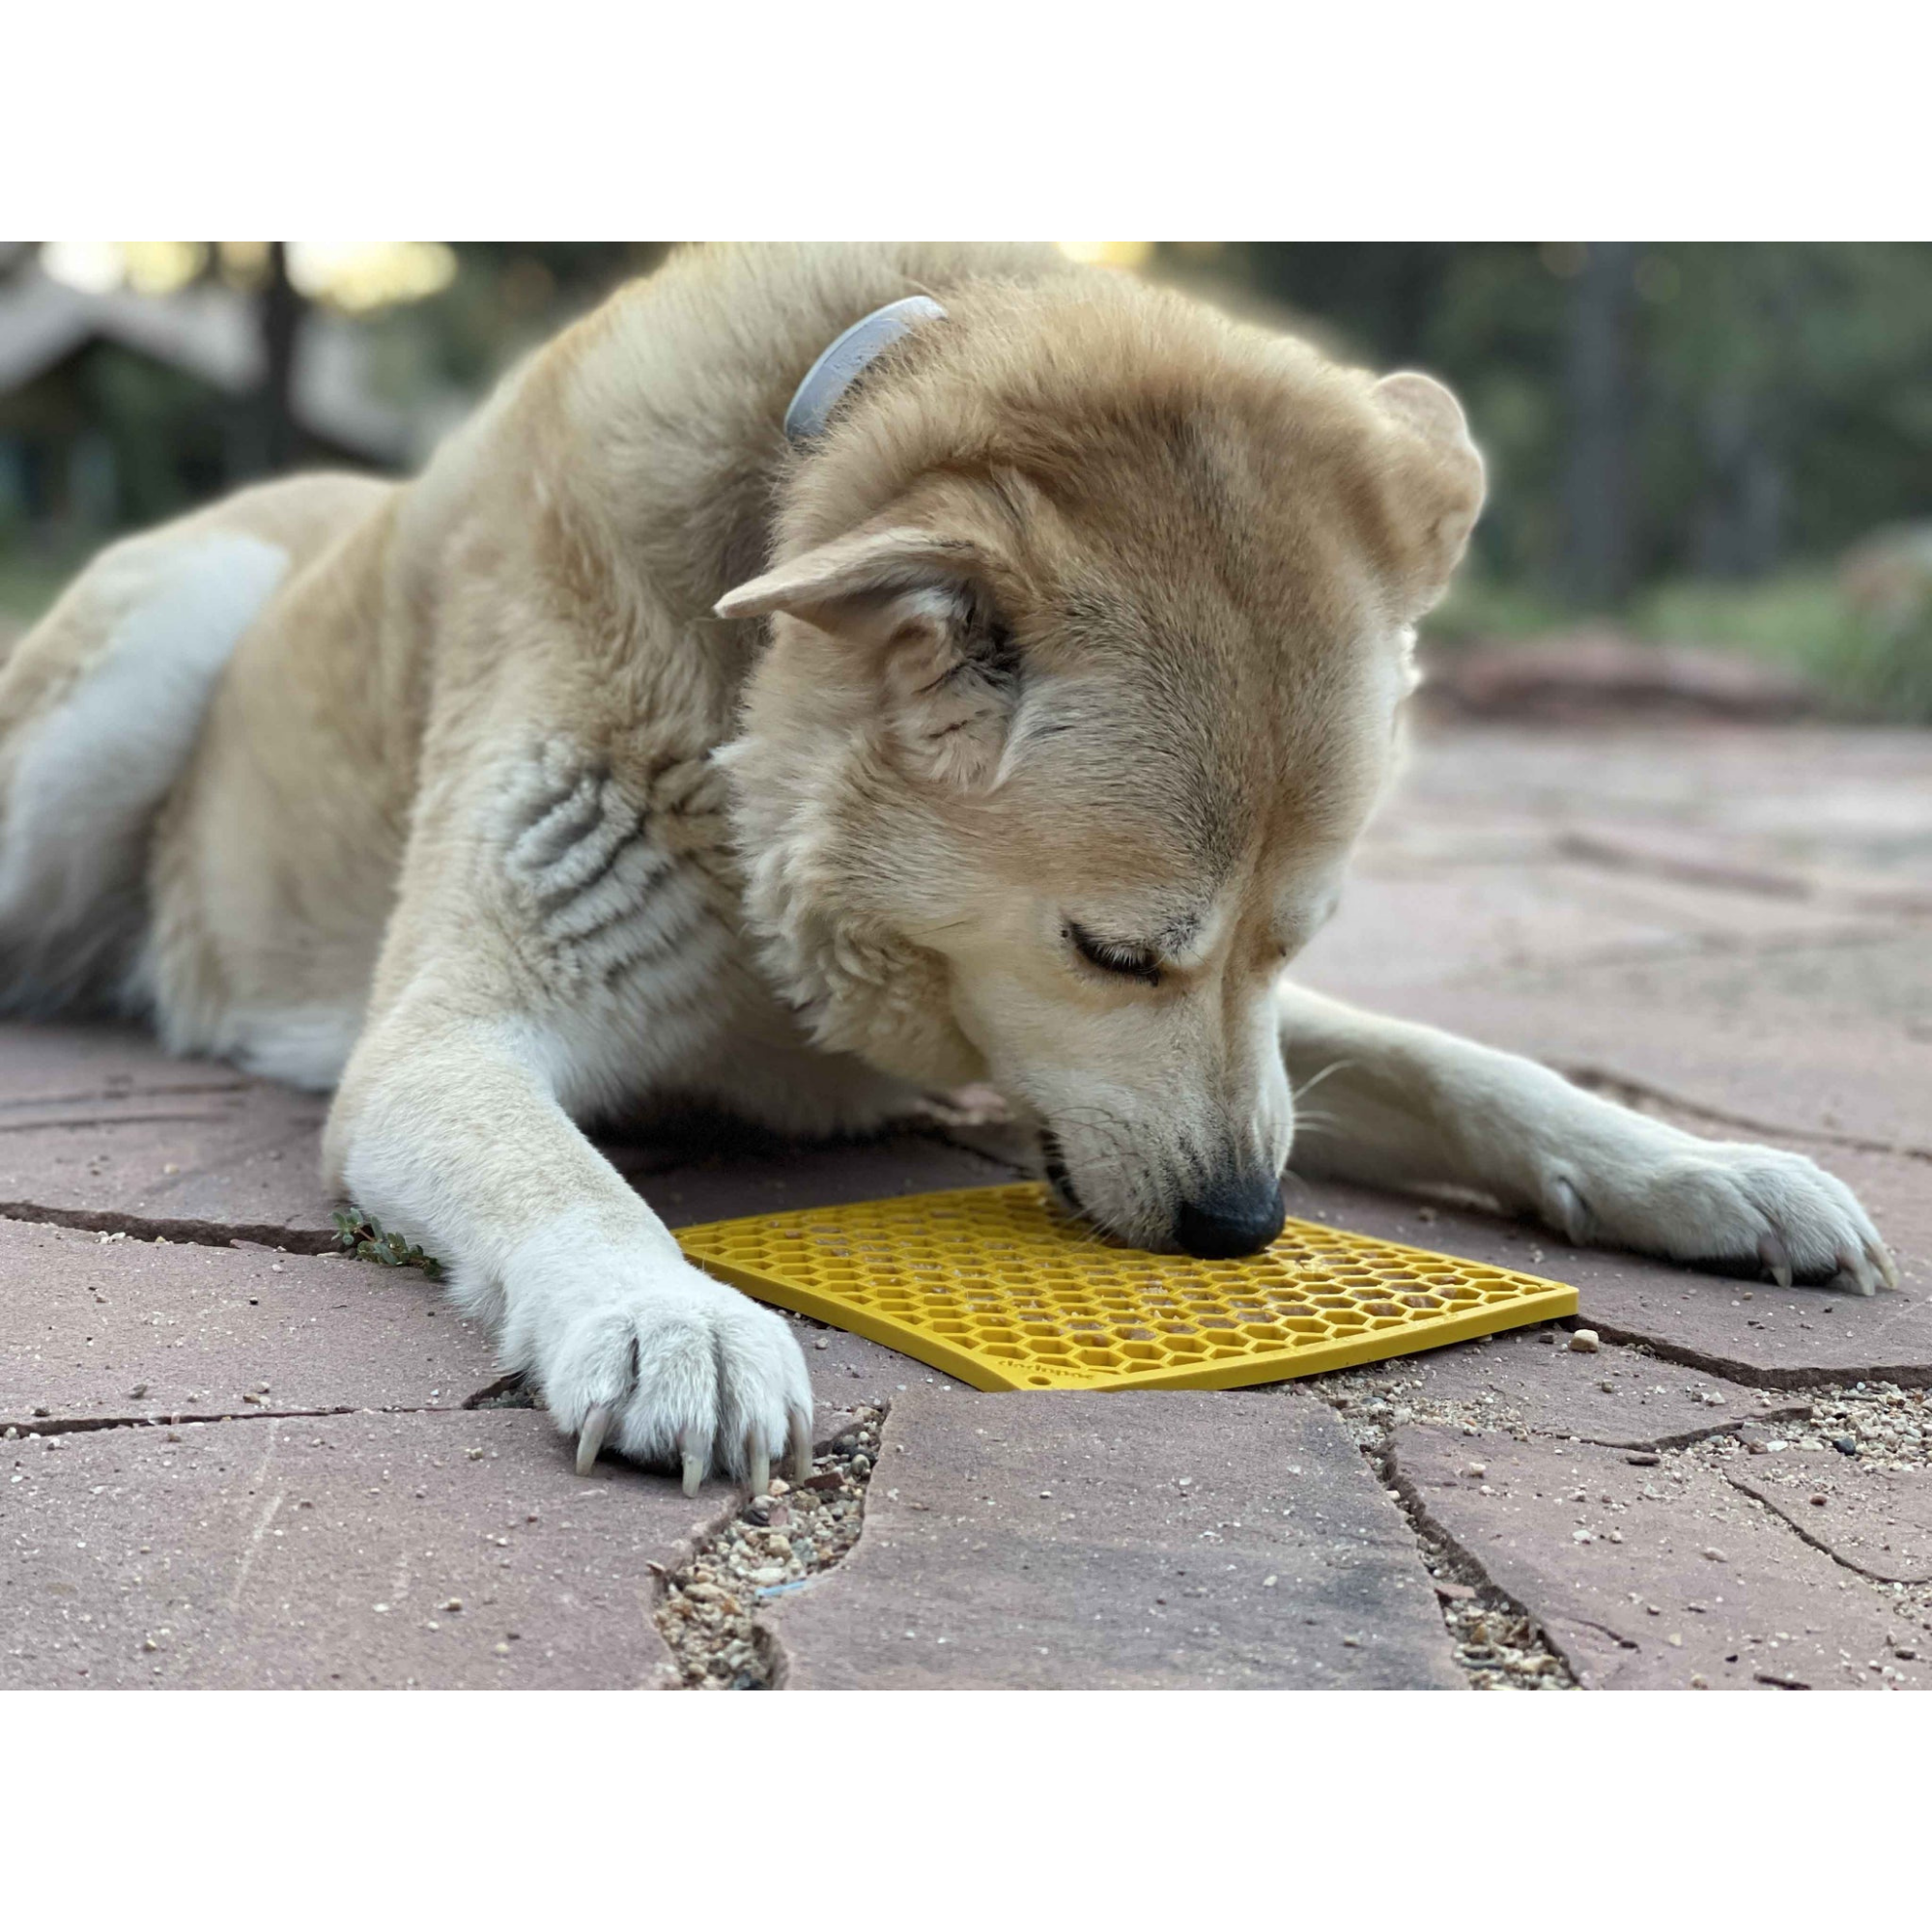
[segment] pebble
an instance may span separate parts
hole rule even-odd
[[[1857,1455],[1858,1445],[1856,1438],[1848,1435],[1840,1435],[1832,1437],[1832,1446],[1840,1453],[1850,1456]]]
[[[1590,1353],[1599,1352],[1601,1346],[1600,1337],[1596,1331],[1588,1329],[1578,1329],[1572,1332],[1568,1345],[1570,1351]]]

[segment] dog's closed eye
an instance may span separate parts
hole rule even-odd
[[[1065,934],[1080,956],[1091,965],[1111,974],[1135,979],[1156,987],[1161,981],[1161,975],[1155,954],[1146,947],[1099,938],[1072,921],[1064,927]]]

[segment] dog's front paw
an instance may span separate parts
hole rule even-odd
[[[1634,1121],[1619,1132],[1590,1137],[1592,1146],[1549,1158],[1537,1177],[1543,1216],[1574,1242],[1605,1241],[1688,1263],[1758,1264],[1779,1284],[1821,1283],[1862,1295],[1874,1294],[1881,1280],[1897,1287],[1895,1264],[1866,1212],[1847,1186],[1805,1156],[1754,1144],[1708,1142],[1655,1122]]]
[[[672,1252],[591,1249],[529,1256],[507,1282],[504,1344],[508,1362],[531,1374],[561,1432],[577,1438],[577,1470],[586,1474],[606,1442],[640,1463],[679,1467],[689,1495],[714,1467],[763,1491],[774,1462],[788,1456],[796,1479],[810,1474],[812,1400],[810,1378],[796,1341],[781,1318],[706,1276]]]

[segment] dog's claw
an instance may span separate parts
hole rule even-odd
[[[1793,1284],[1793,1271],[1789,1252],[1781,1238],[1776,1234],[1766,1234],[1758,1242],[1758,1254],[1761,1262],[1769,1271],[1776,1285],[1788,1290]]]
[[[803,1408],[792,1408],[789,1412],[789,1425],[787,1448],[787,1461],[791,1483],[801,1484],[810,1477],[813,1463],[810,1414]]]
[[[768,1492],[770,1484],[770,1461],[768,1453],[760,1440],[748,1444],[748,1461],[751,1492],[754,1495],[762,1495]]]
[[[1878,1274],[1867,1255],[1842,1247],[1835,1257],[1839,1272],[1834,1276],[1833,1286],[1861,1297],[1870,1297],[1877,1293]]]
[[[1882,1243],[1868,1250],[1885,1285],[1893,1292],[1898,1292],[1900,1285],[1899,1272],[1894,1259],[1888,1248]]]
[[[576,1471],[580,1478],[590,1474],[609,1432],[612,1418],[610,1406],[601,1404],[593,1406],[586,1415],[578,1442],[576,1458]]]
[[[705,1471],[705,1459],[693,1449],[685,1448],[681,1451],[683,1493],[688,1497],[695,1497],[698,1493]]]

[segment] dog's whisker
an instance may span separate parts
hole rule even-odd
[[[1336,1073],[1352,1069],[1358,1064],[1344,1057],[1332,1062],[1312,1076],[1298,1088],[1291,1086],[1293,1096],[1297,1109],[1303,1099],[1324,1081]]]

